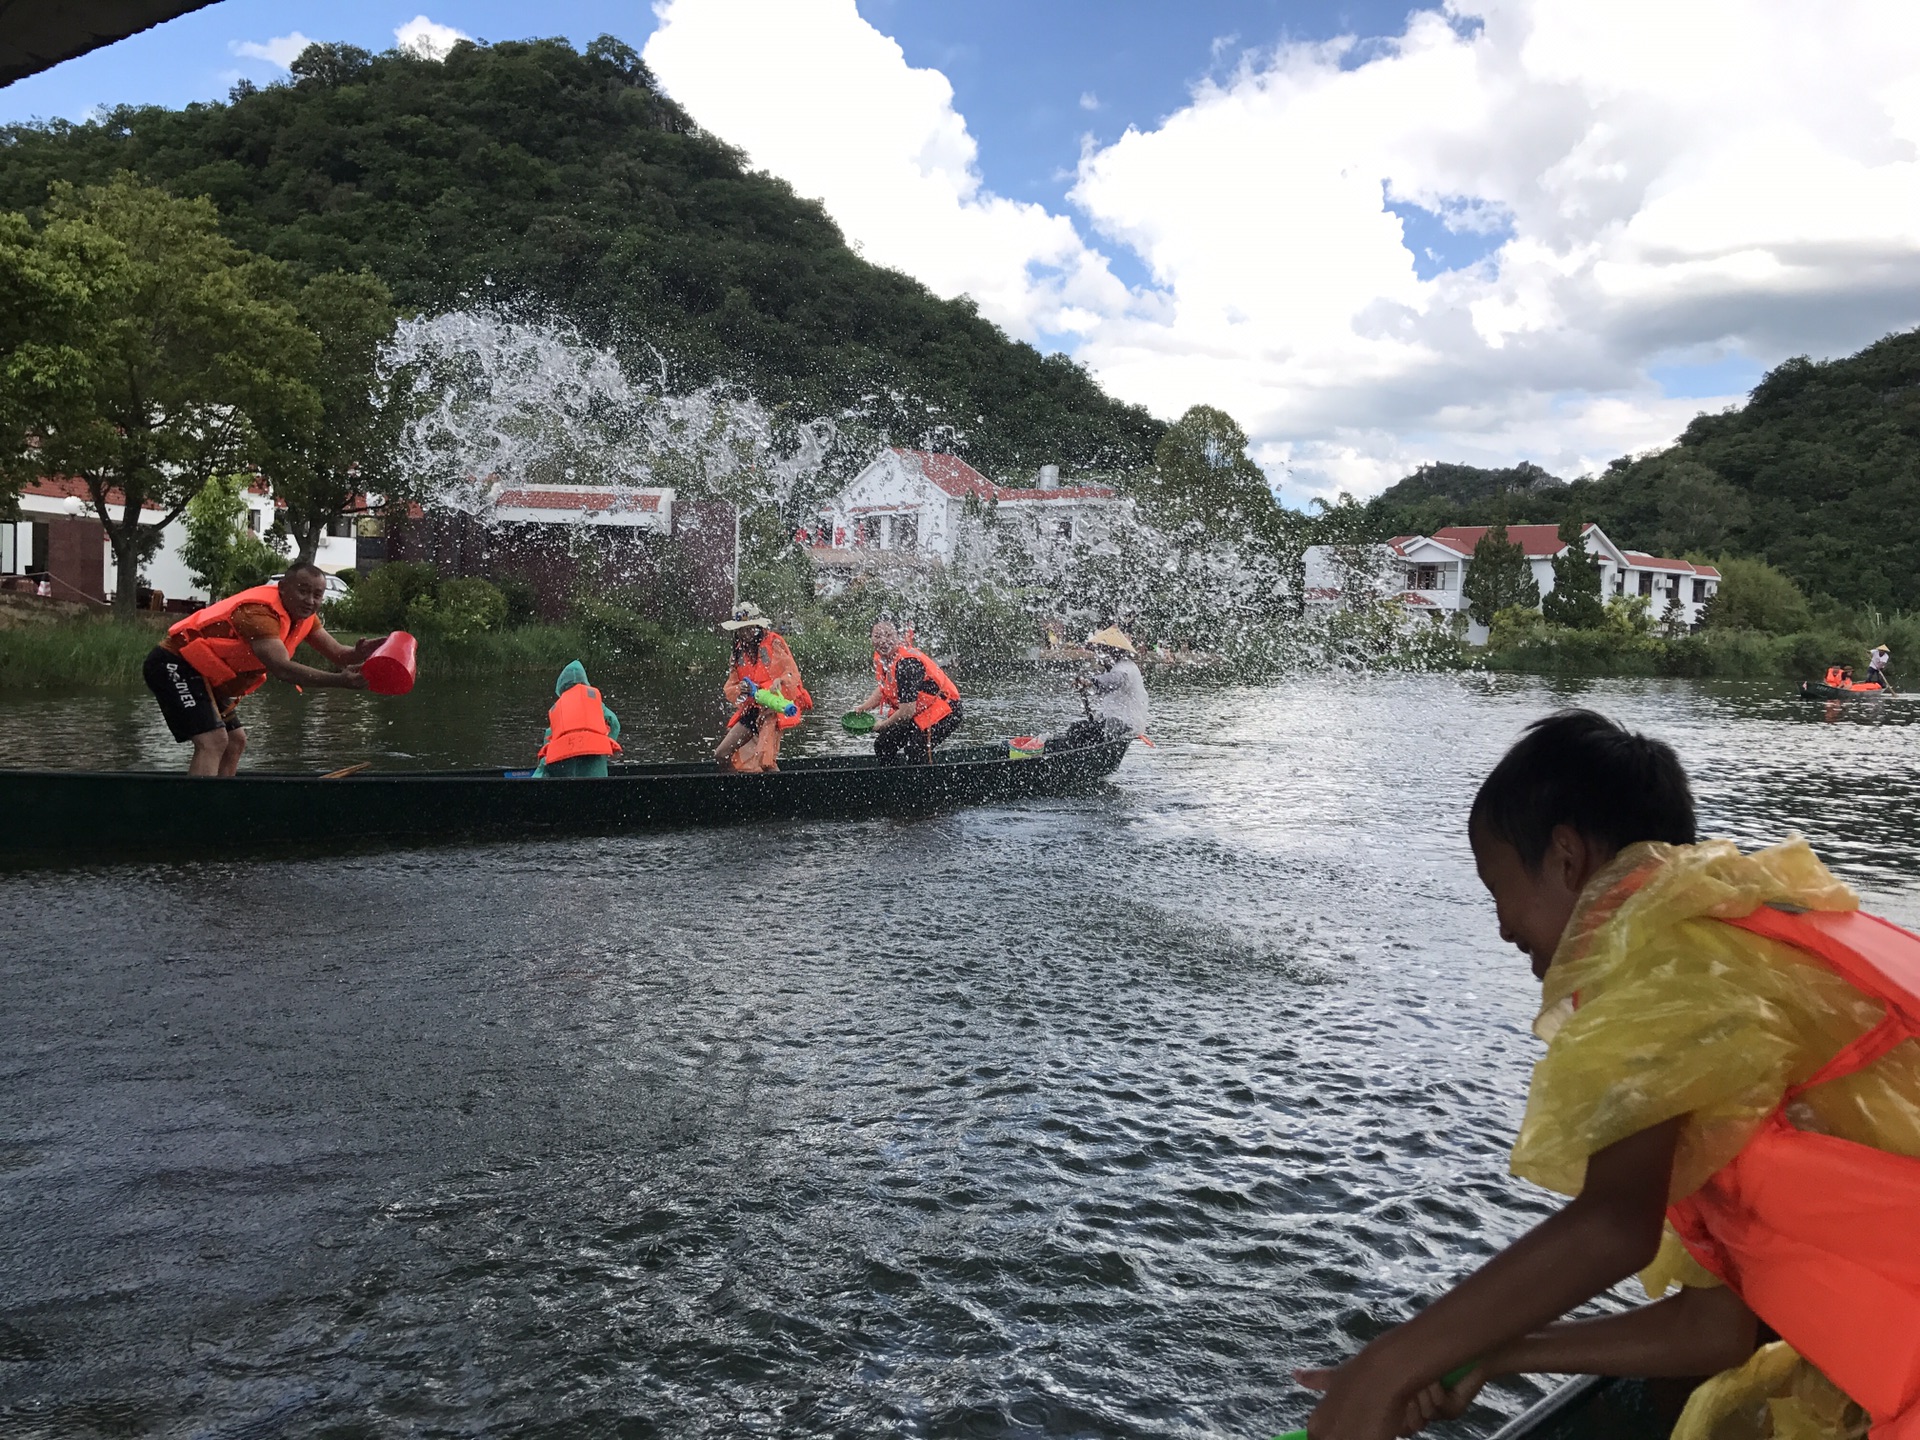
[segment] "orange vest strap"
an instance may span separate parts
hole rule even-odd
[[[1745,1304],[1872,1416],[1874,1440],[1920,1440],[1920,1224],[1920,1159],[1793,1127],[1782,1103],[1749,1143],[1698,1190],[1668,1207],[1668,1220],[1696,1260],[1734,1289]],[[1786,1096],[1855,1073],[1909,1038],[1920,1038],[1920,937],[1864,912],[1794,912],[1767,907],[1725,923],[1797,948],[1886,1005],[1887,1015]]]
[[[1920,1033],[1920,937],[1879,917],[1860,911],[1813,911],[1796,913],[1764,905],[1749,915],[1724,922],[1795,947],[1817,957],[1856,988],[1887,1005],[1890,1012],[1899,1014],[1916,1033]]]

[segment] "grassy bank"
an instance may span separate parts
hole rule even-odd
[[[155,623],[118,624],[106,619],[82,619],[0,628],[0,689],[81,686],[128,687],[141,685],[141,665],[164,631]]]
[[[1480,668],[1497,671],[1562,676],[1600,677],[1620,675],[1798,680],[1818,677],[1832,663],[1864,667],[1865,647],[1859,639],[1836,631],[1811,631],[1780,635],[1747,630],[1710,630],[1674,638],[1651,635],[1623,635],[1608,631],[1577,631],[1542,629],[1510,642],[1490,647],[1478,661]]]

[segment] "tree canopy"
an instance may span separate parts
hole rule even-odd
[[[268,413],[302,421],[318,402],[305,377],[314,364],[316,343],[284,296],[287,284],[279,266],[237,249],[221,234],[211,204],[167,195],[124,174],[85,190],[57,183],[38,230],[11,216],[0,231],[0,294],[26,295],[40,322],[31,332],[0,335],[0,355],[8,374],[7,432],[0,436],[0,483],[40,476],[79,478],[116,557],[115,611],[132,613],[139,567],[157,549],[161,533],[212,476],[241,470],[256,439],[255,418]]]
[[[434,312],[476,305],[564,314],[591,340],[624,348],[653,366],[656,346],[686,385],[724,376],[748,383],[767,401],[821,414],[858,406],[909,444],[957,432],[974,463],[1005,473],[1047,463],[1117,474],[1146,467],[1164,427],[1139,408],[1111,400],[1075,362],[1011,340],[964,298],[943,301],[909,278],[861,260],[820,206],[745,164],[662,93],[633,49],[607,36],[578,53],[562,40],[456,45],[442,62],[395,50],[377,56],[344,44],[310,46],[283,85],[236,87],[227,103],[117,108],[92,123],[13,126],[0,131],[0,209],[35,210],[58,181],[96,183],[129,169],[183,197],[209,196],[231,240],[287,264],[303,282],[328,271],[369,272],[387,285],[398,308]]]

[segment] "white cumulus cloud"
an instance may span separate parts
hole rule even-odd
[[[427,59],[442,60],[457,41],[473,38],[452,26],[433,22],[425,14],[418,14],[411,20],[396,28],[394,34],[398,47]]]
[[[825,206],[869,258],[908,272],[943,294],[969,293],[1015,335],[1064,338],[1112,391],[1167,416],[1204,401],[1235,413],[1293,502],[1342,487],[1369,494],[1423,460],[1534,461],[1568,474],[1671,439],[1693,413],[1739,397],[1673,398],[1654,377],[1661,365],[1732,358],[1768,366],[1793,353],[1837,354],[1920,321],[1920,7],[1909,0],[1612,0],[1457,0],[1411,15],[1396,37],[1258,49],[1196,88],[1178,112],[1082,154],[1069,216],[993,195],[978,172],[975,146],[943,75],[914,67],[845,0],[664,0],[646,59],[700,122]],[[1113,277],[1100,248],[1135,251],[1152,277],[1147,291],[1132,294]]]
[[[294,59],[315,41],[296,30],[287,35],[272,38],[264,42],[236,41],[230,43],[230,52],[237,56],[265,61],[287,70]]]
[[[1124,311],[1127,292],[1064,216],[995,195],[984,186],[976,164],[977,146],[953,104],[953,89],[942,73],[908,66],[899,45],[862,20],[852,0],[664,0],[643,57],[673,96],[708,130],[747,152],[752,164],[784,178],[804,197],[819,199],[868,260],[909,273],[943,296],[972,295],[984,315],[1022,338],[1078,331],[1089,316]]]

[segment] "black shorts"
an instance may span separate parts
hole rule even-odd
[[[143,664],[143,678],[155,697],[174,739],[179,742],[189,741],[196,735],[224,727],[230,731],[240,728],[236,707],[230,707],[224,720],[202,675],[179,655],[156,645]]]

